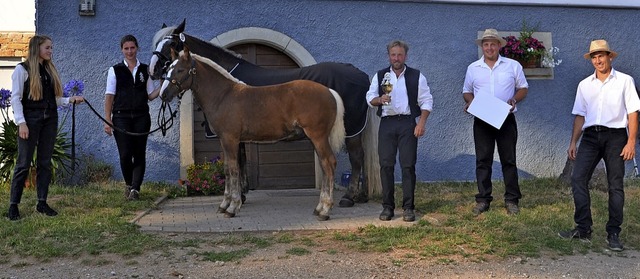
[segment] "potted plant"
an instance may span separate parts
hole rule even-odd
[[[523,20],[522,26],[518,37],[512,36],[503,37],[506,41],[506,45],[500,49],[500,55],[516,60],[522,64],[524,68],[532,68],[541,67],[541,64],[544,57],[548,53],[546,48],[543,43],[533,36],[535,29],[528,26],[525,20]]]
[[[199,164],[194,164],[187,167],[187,180],[179,180],[180,187],[183,195],[189,196],[198,195],[220,195],[224,193],[225,176],[224,173],[224,161],[219,157],[217,157],[212,160]]]

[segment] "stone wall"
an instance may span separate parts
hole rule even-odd
[[[30,32],[0,32],[0,57],[26,57],[27,55],[28,45],[30,38],[34,36],[34,33]]]

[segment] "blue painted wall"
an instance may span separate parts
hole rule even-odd
[[[37,1],[36,32],[49,35],[54,39],[54,58],[64,82],[72,78],[85,80],[87,99],[102,113],[107,68],[120,60],[119,38],[126,33],[137,35],[140,44],[139,59],[147,64],[150,58],[152,37],[162,24],[174,25],[187,18],[187,32],[206,40],[230,30],[245,27],[268,28],[289,36],[306,48],[317,61],[338,61],[352,63],[372,76],[376,70],[388,65],[385,45],[393,39],[402,39],[411,44],[407,64],[423,71],[429,82],[435,102],[433,111],[428,121],[427,134],[419,142],[418,180],[475,180],[475,162],[471,116],[464,114],[461,92],[466,66],[477,59],[477,47],[473,42],[479,30],[495,28],[501,31],[518,31],[523,19],[539,26],[538,31],[553,32],[553,45],[561,48],[558,58],[564,61],[555,70],[555,80],[531,80],[528,98],[519,104],[517,116],[519,129],[518,164],[522,177],[547,177],[560,175],[565,162],[573,118],[571,110],[578,82],[594,71],[590,62],[582,58],[592,39],[605,38],[619,54],[613,65],[618,70],[639,78],[640,32],[636,29],[640,10],[536,6],[480,5],[382,1],[224,0],[158,1],[141,1],[97,0],[96,16],[82,17],[78,15],[77,1]],[[162,180],[175,181],[179,176],[178,128],[174,127],[165,138],[158,133],[149,138],[146,180]],[[115,141],[104,134],[102,123],[86,108],[81,108],[77,141],[80,145],[80,152],[92,154],[98,159],[114,165],[116,178],[120,178]],[[341,155],[337,174],[349,168],[345,156]],[[496,156],[494,178],[502,178]],[[161,103],[155,100],[150,107],[157,109]]]

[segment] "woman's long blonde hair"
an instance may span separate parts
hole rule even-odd
[[[35,35],[30,39],[29,44],[28,55],[26,63],[28,66],[28,75],[30,78],[30,88],[29,99],[34,100],[41,100],[43,97],[43,91],[40,76],[39,58],[40,56],[40,46],[48,40],[52,42],[51,38],[45,35]],[[52,79],[52,83],[56,97],[61,97],[63,93],[62,85],[56,68],[52,60],[44,60],[43,65],[51,77]]]

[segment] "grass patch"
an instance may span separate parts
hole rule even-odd
[[[606,251],[607,193],[592,190],[593,239],[591,243],[561,239],[556,235],[559,231],[573,228],[573,200],[568,187],[553,179],[521,180],[521,190],[524,196],[520,202],[521,212],[517,217],[507,215],[501,198],[505,188],[501,182],[494,182],[494,200],[489,211],[477,217],[471,213],[476,191],[475,183],[442,182],[436,183],[419,183],[416,188],[416,210],[425,215],[417,224],[407,227],[378,227],[371,225],[351,231],[252,233],[229,233],[213,238],[195,236],[173,240],[139,231],[137,226],[129,222],[137,213],[154,207],[154,201],[160,196],[172,194],[177,187],[161,183],[144,183],[139,201],[129,202],[122,197],[122,184],[110,181],[79,187],[51,186],[48,203],[61,214],[53,218],[35,212],[36,195],[34,189],[26,189],[20,207],[22,220],[15,222],[0,217],[0,264],[19,266],[28,263],[21,258],[32,258],[45,262],[61,257],[77,258],[86,255],[113,254],[128,258],[152,251],[165,255],[171,255],[171,250],[177,247],[194,249],[193,253],[211,261],[239,261],[257,249],[267,249],[274,245],[287,245],[292,248],[276,258],[285,258],[311,253],[310,248],[333,255],[360,252],[390,253],[393,265],[401,266],[408,261],[418,259],[431,259],[443,264],[452,264],[462,260],[481,262],[509,256],[538,257],[542,255],[551,257],[592,252],[612,253]],[[625,182],[625,213],[621,239],[626,249],[637,249],[640,245],[640,211],[635,209],[640,208],[640,180],[630,179]],[[5,215],[8,208],[9,188],[4,184],[0,190],[0,209]],[[226,246],[223,251],[205,252],[215,246]],[[93,259],[85,264],[102,265],[109,263]],[[18,260],[12,264],[5,255],[15,255]],[[129,260],[126,264],[137,265],[137,261]],[[400,188],[396,200],[402,200]],[[625,256],[624,252],[615,255]]]
[[[21,220],[12,222],[5,218],[0,219],[0,251],[1,255],[17,255],[21,257],[32,257],[43,261],[58,257],[76,257],[82,255],[98,255],[105,252],[126,256],[139,255],[148,250],[163,250],[168,243],[154,236],[140,232],[135,224],[128,222],[139,212],[152,207],[154,200],[170,191],[173,186],[156,183],[144,183],[139,202],[126,202],[122,195],[122,185],[114,182],[105,183],[96,183],[81,187],[63,187],[55,184],[50,187],[48,203],[61,214],[53,218],[35,212],[36,194],[33,188],[25,189],[20,206]],[[4,215],[8,211],[9,186],[4,186],[0,191],[0,209]]]
[[[445,262],[450,258],[457,257],[483,260],[489,257],[523,256],[538,257],[544,252],[551,251],[559,255],[606,251],[606,223],[608,219],[608,194],[597,190],[591,190],[593,222],[593,241],[589,243],[562,239],[557,236],[557,232],[574,228],[573,215],[573,199],[568,186],[555,179],[520,180],[523,197],[520,202],[521,212],[518,216],[507,216],[502,197],[504,186],[501,182],[494,182],[494,200],[489,211],[477,217],[471,213],[477,188],[475,182],[463,183],[454,182],[418,183],[416,190],[416,210],[425,215],[417,224],[410,227],[378,227],[371,225],[363,227],[354,232],[335,232],[331,239],[343,242],[351,249],[356,249],[363,252],[378,252],[407,251],[423,257],[438,258]],[[631,210],[640,207],[640,180],[630,179],[625,182],[625,214],[621,237],[626,249],[634,249],[640,246],[640,210]],[[397,200],[402,200],[401,189],[397,189]]]
[[[290,255],[294,255],[299,256],[306,255],[311,253],[310,251],[304,248],[300,247],[295,247],[288,249],[286,252],[286,254]]]

